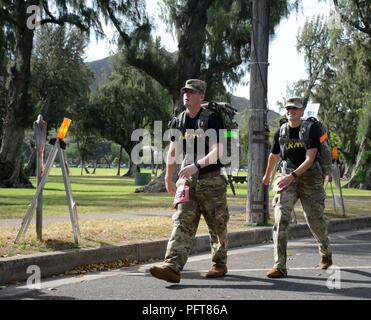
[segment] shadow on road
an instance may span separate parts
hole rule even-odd
[[[331,295],[335,300],[338,295],[342,297],[363,298],[371,299],[371,292],[370,287],[358,287],[335,289],[329,289],[326,284],[327,278],[308,277],[296,276],[289,276],[284,279],[275,279],[252,277],[237,275],[229,275],[221,279],[217,280],[219,283],[214,285],[204,278],[202,279],[209,282],[207,284],[175,285],[168,286],[167,289],[173,290],[196,289],[204,289],[208,288],[213,289],[255,290],[270,290],[306,293],[310,295],[325,294]],[[359,281],[355,280],[341,279],[341,283],[350,283],[371,284],[371,281]],[[194,273],[186,273],[183,278],[194,279],[198,279],[203,277],[194,277]],[[321,283],[317,284],[311,283],[301,283],[300,280],[320,281]],[[244,284],[250,282],[263,282],[265,285],[255,284]],[[227,283],[231,281],[240,283]],[[220,281],[225,282],[225,284],[221,284]],[[200,273],[194,272],[198,275]]]

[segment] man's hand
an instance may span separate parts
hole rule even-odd
[[[267,186],[270,184],[270,176],[266,175],[264,175],[262,179],[262,183]]]
[[[172,178],[165,177],[165,186],[168,193],[172,195],[175,195],[176,191],[177,187],[176,189],[176,185],[173,181]]]
[[[280,177],[278,183],[277,182],[278,188],[279,190],[283,190],[287,188],[295,179],[293,175],[285,175]]]
[[[195,165],[194,163],[183,168],[178,174],[179,178],[188,178],[190,177],[198,171],[198,169]]]

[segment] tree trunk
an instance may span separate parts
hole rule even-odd
[[[155,179],[145,186],[138,188],[135,191],[135,193],[157,193],[166,192],[165,181],[165,171],[163,171],[161,175],[157,178]]]
[[[98,160],[95,160],[94,166],[94,170],[93,170],[92,174],[96,174],[96,172]]]
[[[166,172],[165,169],[157,179],[155,179],[145,186],[143,187],[137,188],[134,193],[157,193],[166,192],[165,181],[165,176]],[[178,172],[178,170],[175,170],[173,177],[174,182],[177,178]]]
[[[121,174],[121,168],[122,154],[123,148],[121,144],[120,148],[119,159],[118,163],[118,167],[117,176],[120,176]]]
[[[140,172],[140,170],[139,166],[133,163],[131,159],[129,161],[129,168],[127,173],[122,176],[127,177],[134,177],[135,175],[135,173]]]
[[[179,42],[179,66],[178,86],[177,90],[173,92],[173,101],[175,101],[175,114],[177,115],[184,110],[180,89],[185,83],[186,79],[199,78],[201,73],[202,52],[204,45],[206,34],[207,16],[207,12],[213,0],[190,0],[188,3],[188,19],[186,23],[186,29]],[[154,193],[166,192],[165,183],[165,171],[163,171],[161,175],[142,188],[138,188],[135,192]],[[176,179],[176,175],[174,175],[174,179]]]
[[[184,109],[182,102],[182,98],[180,95],[179,89],[183,86],[186,80],[193,78],[199,78],[201,73],[202,51],[204,47],[206,34],[207,16],[207,12],[212,2],[211,0],[190,0],[188,3],[188,20],[186,23],[186,29],[179,42],[179,62],[180,68],[179,68],[178,91],[174,93],[173,99],[178,102],[176,108],[176,114],[181,113]]]
[[[371,190],[371,146],[370,141],[363,135],[362,139],[357,157],[356,163],[352,171],[350,180],[346,186],[343,187],[350,188],[357,188],[367,190]]]
[[[267,121],[267,87],[268,65],[269,23],[269,0],[253,0],[252,23],[253,30],[252,35],[251,69],[250,96],[251,108],[249,114],[249,121],[248,176],[249,181],[248,198],[246,210],[248,223],[253,224],[266,224],[267,222],[269,213],[268,208],[268,187],[262,184],[261,179],[263,177],[266,166],[268,154],[268,141],[269,131]]]
[[[26,2],[22,1],[15,1],[15,10],[16,14],[14,18],[20,26],[15,29],[15,36],[16,42],[15,46],[16,58],[9,69],[9,81],[8,102],[3,129],[3,139],[0,151],[0,187],[32,187],[32,185],[27,177],[23,173],[21,160],[22,146],[24,138],[24,130],[29,112],[28,99],[28,93],[30,77],[30,65],[34,32],[26,27]]]

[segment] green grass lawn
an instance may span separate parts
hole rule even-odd
[[[71,182],[74,198],[78,205],[78,214],[84,214],[89,213],[93,214],[100,213],[115,213],[127,211],[156,211],[162,209],[171,209],[172,197],[166,193],[150,194],[134,193],[136,187],[133,178],[116,177],[116,169],[98,169],[95,175],[89,174],[80,175],[81,169],[75,168],[71,168]],[[51,174],[45,187],[43,199],[44,215],[48,216],[63,215],[68,214],[67,202],[61,172],[59,168],[53,168]],[[31,201],[35,193],[35,189],[0,189],[0,219],[13,218],[22,218],[28,205]],[[244,205],[246,201],[247,188],[246,184],[235,184],[236,194],[234,197],[229,187],[228,190],[229,204],[236,205]],[[367,191],[354,189],[343,189],[343,193],[345,197],[371,197],[371,191]],[[274,192],[270,190],[270,197],[274,197]],[[327,195],[331,195],[330,190],[328,185]],[[35,186],[35,178],[32,178],[32,182]],[[150,172],[150,170],[145,170],[142,172]]]

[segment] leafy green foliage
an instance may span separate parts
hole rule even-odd
[[[73,116],[80,107],[87,104],[89,99],[90,88],[89,87],[93,80],[93,74],[83,61],[84,52],[86,45],[86,40],[83,34],[77,28],[57,27],[45,25],[37,34],[36,43],[32,60],[32,80],[33,98],[37,107],[35,111],[36,114],[41,113],[47,122],[49,128],[57,128],[63,119],[63,117],[70,117],[74,121]]]
[[[118,56],[114,62],[113,67],[113,73],[108,77],[108,81],[98,88],[89,106],[79,115],[79,119],[84,127],[83,131],[92,133],[123,146],[126,152],[130,154],[132,148],[137,142],[131,141],[131,134],[135,129],[144,128],[153,131],[153,122],[156,120],[164,120],[164,129],[170,117],[171,103],[169,96],[159,84],[142,72],[127,66],[122,62],[123,56]]]
[[[308,21],[298,37],[298,48],[304,51],[308,73],[308,79],[299,81],[294,87],[295,94],[301,94],[307,98],[311,97],[316,102],[321,103],[320,116],[332,133],[332,140],[340,149],[348,170],[348,175],[352,171],[352,175],[357,182],[363,179],[368,179],[369,165],[364,160],[369,150],[370,145],[367,140],[370,136],[370,117],[371,59],[369,53],[371,49],[371,41],[366,33],[361,33],[352,27],[345,25],[343,29],[328,29],[326,22],[318,17],[309,22]]]
[[[176,103],[179,99],[179,91],[185,80],[191,77],[197,77],[205,79],[209,85],[206,94],[206,100],[230,100],[226,92],[225,83],[231,86],[239,83],[247,68],[244,64],[249,60],[250,50],[250,37],[251,31],[250,20],[251,16],[249,2],[242,0],[205,1],[187,0],[163,0],[162,9],[162,17],[169,29],[175,34],[178,41],[178,52],[174,54],[167,52],[161,45],[159,37],[155,41],[151,36],[149,27],[138,29],[130,35],[120,32],[119,26],[115,25],[121,36],[121,44],[124,45],[128,63],[144,71],[159,82],[172,96]],[[271,33],[283,15],[286,16],[291,7],[286,0],[271,1]],[[115,16],[109,15],[112,21],[118,20]]]

